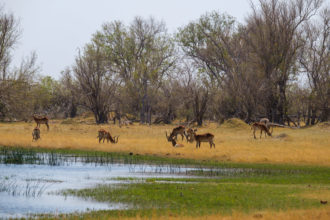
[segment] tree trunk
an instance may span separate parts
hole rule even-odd
[[[309,126],[310,125],[311,115],[311,107],[309,104],[308,108],[307,117],[306,126]]]
[[[278,111],[279,113],[277,123],[281,124],[285,124],[284,123],[286,116],[286,101],[285,86],[285,82],[280,82],[279,85],[279,94]]]
[[[146,95],[144,95],[141,102],[140,115],[140,123],[143,124],[145,123],[145,114],[146,102],[145,104],[146,100]]]
[[[150,105],[148,105],[147,118],[147,122],[150,126],[151,124],[151,109]]]
[[[199,96],[199,93],[197,92],[195,92],[194,109],[195,119],[198,125],[198,126],[202,126],[204,114],[205,114],[207,107],[208,96],[208,92],[206,91],[205,93],[201,95],[201,99]]]
[[[311,118],[312,116],[311,121],[311,125],[315,125],[316,115],[316,108],[312,108],[312,113]]]
[[[277,103],[278,103],[273,94],[272,94],[269,96],[268,97],[266,105],[266,110],[268,119],[272,122],[278,122],[277,115]]]
[[[72,118],[76,117],[77,113],[77,107],[72,101],[70,108],[70,118]]]
[[[320,119],[321,122],[325,122],[329,121],[330,110],[327,104],[324,104],[321,112]]]
[[[140,122],[141,124],[145,124],[146,122],[146,116],[148,109],[148,88],[147,81],[144,77],[143,82],[143,96],[141,101],[140,118]]]
[[[97,124],[103,124],[108,123],[108,117],[106,112],[102,111],[97,111],[99,112],[94,112],[94,114],[95,120]]]

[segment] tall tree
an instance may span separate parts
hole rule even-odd
[[[272,120],[281,123],[285,121],[287,110],[286,91],[288,81],[297,73],[296,68],[297,55],[303,44],[301,38],[302,30],[301,26],[313,16],[322,3],[322,0],[292,0],[288,1],[280,0],[259,0],[259,8],[252,4],[252,13],[247,19],[247,32],[246,39],[257,59],[258,66],[262,71],[266,80],[266,112],[268,117]]]
[[[73,67],[73,72],[78,82],[79,91],[82,95],[80,100],[80,104],[84,107],[93,112],[95,118],[96,124],[104,123],[108,123],[108,116],[114,103],[113,102],[113,97],[115,96],[117,85],[119,84],[118,80],[113,72],[107,70],[106,66],[107,60],[103,48],[96,42],[92,41],[92,42],[86,45],[83,51],[83,54],[79,54],[76,59],[75,65]]]
[[[106,51],[108,60],[110,64],[108,67],[111,71],[118,73],[125,83],[126,92],[130,94],[131,98],[138,100],[138,106],[140,113],[140,117],[141,123],[151,122],[151,117],[152,105],[151,101],[153,96],[159,88],[165,75],[171,71],[175,64],[174,45],[166,30],[164,23],[157,22],[152,18],[146,20],[139,17],[136,17],[129,27],[125,27],[122,23],[118,22],[108,23],[104,25],[102,30],[96,34],[94,39],[102,44]]]
[[[19,26],[19,23],[15,18],[13,14],[7,13],[4,12],[4,8],[0,6],[0,80],[4,80],[8,79],[9,75],[8,68],[11,62],[12,57],[11,53],[19,38],[21,33]]]
[[[311,94],[310,96],[313,100],[313,106],[309,105],[315,113],[317,109],[321,111],[320,120],[323,121],[328,121],[330,114],[329,106],[330,100],[330,49],[329,45],[330,41],[330,9],[329,7],[322,10],[321,16],[320,23],[314,24],[311,22],[305,25],[305,35],[304,37],[305,41],[305,45],[304,49],[301,54],[300,59],[300,64],[302,65],[303,71],[307,74],[309,83],[311,90]],[[315,121],[315,118],[311,121],[313,125]]]
[[[202,16],[197,20],[180,29],[177,38],[180,45],[185,55],[192,59],[194,65],[201,74],[206,74],[209,78],[209,82],[215,82],[219,89],[218,96],[229,94],[227,100],[223,99],[218,105],[219,109],[218,112],[224,111],[224,102],[228,103],[228,106],[232,106],[233,111],[225,117],[240,117],[248,121],[252,119],[256,105],[256,96],[260,93],[261,83],[258,76],[259,72],[255,70],[253,62],[250,62],[250,52],[242,38],[245,30],[230,16],[213,12]],[[217,99],[219,101],[222,99]]]

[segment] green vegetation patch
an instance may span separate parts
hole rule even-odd
[[[161,183],[148,181],[147,183],[124,184],[119,186],[107,185],[100,185],[94,188],[78,190],[68,190],[62,193],[65,195],[73,195],[85,198],[91,198],[103,202],[114,202],[125,203],[131,205],[133,210],[144,210],[145,214],[156,214],[174,213],[182,215],[190,215],[195,216],[218,213],[225,214],[229,214],[234,210],[245,212],[268,209],[277,210],[283,210],[297,208],[317,207],[321,204],[317,200],[301,198],[298,194],[310,189],[288,185],[279,186],[277,185],[257,184],[225,183],[211,182],[178,184],[180,183]],[[123,209],[122,214],[126,213]]]

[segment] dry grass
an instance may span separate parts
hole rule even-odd
[[[281,219],[282,220],[286,219],[295,220],[309,220],[311,219],[326,220],[330,219],[330,208],[324,208],[322,209],[299,210],[297,210],[276,212],[272,211],[262,211],[251,214],[245,214],[238,212],[234,213],[230,216],[212,215],[206,216],[200,217],[202,216],[196,217],[174,216],[161,217],[161,218],[157,217],[153,219],[157,219],[164,220],[162,219],[173,220],[179,220],[177,219],[186,220],[206,219],[209,220],[251,220],[262,219],[273,220],[277,220]]]
[[[137,219],[138,220],[148,219],[167,220],[195,220],[199,219],[212,220],[255,220],[259,219],[268,220],[310,220],[314,219],[321,220],[330,220],[330,210],[328,206],[323,208],[304,210],[299,210],[281,211],[277,212],[273,211],[260,211],[248,214],[245,214],[241,212],[234,212],[230,216],[218,214],[216,215],[210,215],[193,217],[187,216],[179,216],[176,214],[169,214],[166,216],[159,216],[155,215],[154,217],[142,217],[138,216],[134,217],[120,217],[119,219],[125,220]],[[119,217],[113,217],[109,216],[105,217],[104,216],[99,219],[117,219]],[[88,217],[88,216],[84,219],[96,219],[93,217]]]
[[[72,124],[62,124],[58,121],[51,121],[49,132],[43,124],[41,130],[41,139],[37,142],[32,142],[32,131],[35,126],[35,123],[0,123],[0,145],[11,146],[17,146],[55,148],[66,148],[95,150],[113,152],[132,152],[135,154],[145,154],[171,157],[226,161],[256,163],[275,163],[306,164],[326,166],[330,166],[330,130],[329,126],[324,125],[301,129],[278,128],[274,129],[273,138],[269,137],[255,140],[249,126],[236,119],[224,123],[222,126],[212,123],[205,127],[199,128],[197,133],[209,132],[214,133],[216,148],[211,150],[208,143],[203,143],[200,149],[195,149],[195,143],[190,144],[185,141],[181,141],[181,136],[178,136],[179,142],[185,145],[181,148],[173,148],[170,142],[166,142],[165,131],[170,131],[174,126],[155,125],[149,126],[135,124],[135,125],[120,128],[114,125],[89,125],[76,123]],[[103,128],[110,131],[112,135],[120,135],[118,144],[103,143],[99,144],[97,138],[97,130]]]

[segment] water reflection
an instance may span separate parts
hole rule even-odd
[[[83,212],[93,210],[126,209],[128,205],[115,203],[102,203],[90,200],[84,200],[80,198],[72,197],[65,197],[58,194],[61,190],[70,189],[79,189],[92,187],[98,184],[119,184],[121,181],[113,179],[119,177],[135,177],[139,178],[156,177],[170,177],[175,178],[186,177],[185,173],[193,168],[184,168],[179,166],[132,164],[108,164],[86,163],[80,162],[77,158],[74,162],[59,163],[62,165],[53,166],[49,165],[23,164],[0,164],[0,218],[26,217],[28,214],[45,213],[57,214],[64,213]]]

